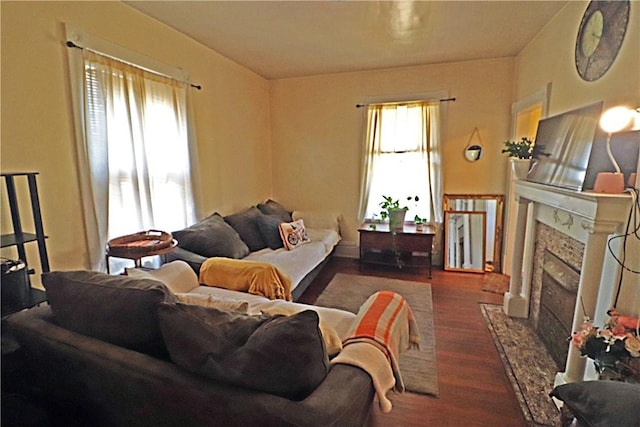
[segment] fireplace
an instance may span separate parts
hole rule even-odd
[[[569,263],[553,253],[548,249],[544,249],[544,254],[542,258],[542,273],[540,279],[541,284],[540,297],[537,308],[538,314],[535,328],[539,336],[560,369],[565,366],[568,353],[568,348],[565,341],[571,334],[572,323],[579,282],[579,271],[575,270]]]
[[[559,366],[559,371],[556,377],[556,385],[564,383],[593,378],[595,372],[585,371],[585,359],[580,357],[580,352],[565,339],[582,324],[585,315],[593,319],[595,324],[602,325],[606,319],[606,313],[613,301],[616,286],[621,270],[608,248],[608,238],[623,231],[631,205],[631,197],[627,194],[614,195],[575,191],[526,181],[516,181],[515,190],[517,205],[515,234],[511,250],[512,262],[510,287],[504,298],[504,310],[508,316],[528,318],[548,347]],[[635,298],[631,294],[620,299],[622,311],[635,312],[632,302]],[[634,282],[624,289],[639,289],[639,280],[635,277],[623,279]],[[611,249],[617,258],[621,255],[621,247],[613,245]]]

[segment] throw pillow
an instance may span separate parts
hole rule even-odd
[[[254,252],[266,248],[267,246],[258,226],[258,218],[263,216],[262,212],[254,206],[241,212],[230,215],[224,217],[224,220],[238,233],[240,237],[246,244],[251,252]]]
[[[291,222],[293,219],[291,215],[291,212],[287,210],[279,203],[270,199],[263,204],[258,204],[257,206],[260,211],[265,214],[270,215],[274,215],[278,216],[281,220],[281,222]]]
[[[187,250],[205,257],[224,257],[237,259],[245,257],[249,254],[249,249],[234,229],[224,221],[223,217],[216,212],[203,220],[185,229],[171,233],[178,242],[178,246]]]
[[[216,380],[297,400],[305,398],[322,382],[328,373],[329,361],[318,326],[318,315],[313,311],[307,310],[292,316],[247,315],[198,306],[176,303],[159,305],[158,311],[161,329],[172,360],[186,370]]]
[[[180,260],[176,260],[171,262],[164,264],[158,269],[148,271],[135,268],[125,268],[126,274],[131,277],[138,278],[155,279],[163,283],[174,293],[185,293],[190,291],[199,286],[198,277],[190,266],[185,262]]]
[[[342,342],[336,330],[330,325],[320,319],[319,322],[319,327],[329,356],[333,356],[339,353],[342,349]],[[271,315],[282,315],[289,316],[305,310],[297,306],[279,304],[275,306],[263,308],[260,313]]]
[[[249,313],[249,302],[228,298],[222,298],[207,294],[191,293],[176,293],[175,295],[178,301],[186,304],[199,305],[205,307],[211,307],[223,310],[233,311],[245,314]]]
[[[279,225],[282,221],[279,217],[275,215],[271,215],[263,214],[257,221],[259,229],[264,240],[270,249],[275,250],[284,247],[280,234]]]
[[[167,353],[160,330],[157,315],[157,306],[163,302],[174,302],[175,298],[169,289],[158,280],[138,279],[122,276],[113,276],[102,273],[89,271],[59,271],[42,274],[42,279],[52,311],[58,324],[65,328],[109,343],[152,355],[166,358]]]
[[[301,219],[288,223],[280,223],[279,228],[281,238],[285,248],[291,250],[311,241],[307,234],[303,220]]]
[[[564,384],[554,388],[549,395],[564,402],[578,420],[586,426],[600,427],[619,426],[640,426],[640,384],[635,384],[605,380],[597,380]]]

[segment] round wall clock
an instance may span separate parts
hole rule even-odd
[[[575,48],[575,62],[578,73],[584,81],[595,81],[604,75],[617,57],[627,30],[630,8],[630,0],[611,1],[591,0],[582,18],[578,31]]]

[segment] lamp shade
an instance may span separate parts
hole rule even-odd
[[[621,131],[628,127],[632,122],[635,116],[635,110],[622,106],[618,106],[609,109],[602,114],[599,123],[602,129],[609,134]]]

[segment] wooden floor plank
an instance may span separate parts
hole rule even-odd
[[[432,288],[438,376],[440,396],[436,397],[411,393],[389,394],[394,406],[390,413],[384,415],[378,408],[375,401],[369,427],[410,426],[449,426],[518,427],[527,425],[519,407],[497,351],[483,320],[478,303],[502,304],[503,296],[481,291],[483,274],[448,272],[434,268],[432,279],[427,278],[424,272],[409,269],[397,270],[392,268],[372,267],[359,271],[357,259],[334,257],[317,277],[299,301],[312,304],[336,273],[359,274],[430,283]]]

